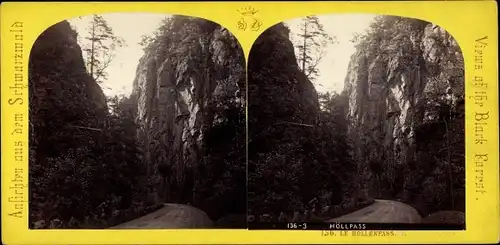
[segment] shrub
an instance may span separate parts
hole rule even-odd
[[[433,224],[456,224],[461,225],[465,224],[465,215],[463,212],[455,211],[440,211],[435,213],[431,214],[423,219],[422,223]]]

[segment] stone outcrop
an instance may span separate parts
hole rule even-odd
[[[105,175],[104,171],[99,172],[102,175],[82,174],[90,166],[94,167],[99,164],[102,156],[96,151],[92,151],[96,145],[102,146],[102,129],[107,121],[108,109],[105,96],[98,83],[87,73],[81,49],[77,42],[77,33],[72,29],[67,21],[62,21],[50,27],[41,33],[34,43],[31,49],[28,68],[29,112],[29,155],[30,211],[29,215],[30,228],[59,228],[71,226],[75,217],[83,220],[82,215],[91,215],[83,212],[89,211],[90,201],[84,190],[92,189],[92,184],[102,190],[103,181],[94,181],[93,177],[98,178]],[[97,192],[91,191],[93,197],[100,197]]]
[[[281,23],[266,30],[256,41],[253,45],[250,53],[248,66],[249,106],[249,130],[249,134],[255,136],[268,133],[263,131],[270,127],[282,125],[305,124],[310,124],[316,121],[319,110],[318,96],[313,84],[299,68],[294,51],[294,48],[289,36],[291,31]],[[273,139],[272,135],[265,135],[266,138]],[[268,148],[264,144],[261,148]],[[251,143],[255,145],[261,145],[258,143]]]
[[[48,28],[38,37],[33,46],[30,53],[29,72],[30,138],[30,150],[36,154],[37,161],[43,161],[47,157],[57,156],[68,149],[80,145],[77,139],[80,130],[76,130],[76,127],[94,127],[100,123],[99,118],[107,113],[106,97],[100,87],[86,71],[81,49],[77,42],[77,33],[72,29],[67,21],[63,21]]]
[[[158,166],[165,165],[169,169],[168,180],[170,184],[170,190],[163,190],[169,202],[192,202],[192,196],[176,196],[175,192],[193,193],[193,182],[199,178],[198,171],[200,166],[206,164],[204,160],[211,145],[206,145],[206,135],[214,127],[228,122],[227,111],[232,109],[243,110],[245,99],[245,64],[243,54],[238,42],[228,30],[215,23],[203,19],[180,16],[174,16],[160,28],[161,33],[147,49],[138,66],[131,97],[136,106],[136,121],[139,125],[139,137],[145,153],[145,162],[151,175],[159,177]]]
[[[418,141],[416,142],[416,128],[429,121],[440,121],[437,101],[452,108],[450,111],[463,113],[464,86],[463,57],[456,41],[442,28],[427,22],[408,18],[388,17],[394,20],[388,30],[393,30],[391,34],[374,31],[364,43],[357,48],[357,52],[351,57],[343,93],[348,98],[349,106],[347,116],[351,123],[349,127],[356,149],[355,155],[370,180],[366,183],[377,183],[377,179],[382,175],[396,185],[407,182],[408,170],[415,164]],[[389,195],[402,194],[404,185],[390,187],[395,191]]]
[[[254,43],[249,54],[248,67],[248,181],[249,214],[258,216],[266,213],[271,214],[278,214],[282,211],[288,212],[303,204],[303,199],[309,201],[315,194],[299,187],[301,182],[305,180],[288,176],[299,176],[306,178],[302,170],[310,168],[305,163],[315,164],[304,148],[316,147],[309,140],[315,129],[312,125],[316,123],[319,112],[318,95],[312,83],[300,69],[297,63],[293,45],[289,38],[290,30],[281,23],[264,31]]]

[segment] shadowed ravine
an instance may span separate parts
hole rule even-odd
[[[117,226],[111,227],[111,229],[149,229],[162,228],[166,229],[177,228],[210,228],[214,226],[212,222],[206,213],[194,207],[180,204],[166,204],[163,208],[144,216]],[[421,223],[421,217],[414,208],[406,204],[400,202],[388,200],[377,200],[374,204],[343,216],[328,220],[328,222],[350,222],[373,223]]]

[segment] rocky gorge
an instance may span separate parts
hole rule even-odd
[[[346,116],[351,123],[349,127],[351,139],[356,149],[353,155],[360,166],[365,186],[372,196],[399,198],[414,204],[424,214],[444,208],[465,211],[464,184],[465,179],[464,138],[464,70],[462,53],[458,44],[446,30],[431,23],[414,19],[388,16],[379,19],[362,41],[358,44],[357,51],[351,58],[343,94],[348,100],[348,112]]]
[[[445,210],[446,214],[465,211],[464,71],[462,54],[457,42],[444,29],[429,22],[393,16],[380,16],[356,42],[356,51],[351,58],[342,94],[320,94],[299,67],[288,27],[281,23],[264,31],[252,46],[247,66],[239,42],[227,29],[211,21],[187,16],[174,16],[166,19],[144,46],[144,53],[138,64],[131,94],[119,100],[107,99],[100,86],[87,72],[77,39],[78,35],[65,20],[40,34],[32,49],[29,63],[30,137],[30,226],[37,228],[101,228],[113,226],[150,213],[170,203],[169,215],[176,216],[174,208],[183,204],[201,209],[212,221],[221,220],[224,228],[244,228],[247,214],[254,219],[288,221],[326,220],[371,205],[375,199],[398,200],[414,207],[423,216]],[[205,217],[201,223],[209,223]]]
[[[35,228],[99,228],[112,226],[138,217],[162,207],[164,203],[190,204],[206,212],[213,221],[229,214],[244,216],[246,204],[245,181],[245,116],[244,112],[246,88],[243,51],[233,35],[218,24],[202,19],[183,16],[173,16],[166,18],[144,48],[144,55],[139,61],[131,95],[124,98],[106,98],[100,86],[86,70],[81,48],[77,41],[78,34],[66,20],[50,27],[39,36],[30,55],[30,199],[30,225]],[[235,225],[244,226],[244,219]]]
[[[318,94],[311,83],[298,68],[287,28],[281,23],[267,30],[258,38],[250,53],[248,69],[249,102],[249,210],[252,220],[283,220],[291,221],[322,220],[339,216],[373,203],[375,199],[397,200],[410,205],[423,217],[435,212],[444,211],[446,217],[455,215],[459,221],[465,212],[464,65],[459,45],[445,29],[425,21],[395,16],[377,16],[367,31],[354,40],[356,50],[349,63],[343,91],[339,94]]]

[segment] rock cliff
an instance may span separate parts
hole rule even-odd
[[[248,179],[249,211],[252,215],[271,214],[278,215],[281,211],[289,213],[314,197],[316,190],[302,188],[300,183],[310,182],[309,170],[313,169],[309,164],[315,164],[314,158],[307,151],[315,148],[314,144],[310,141],[319,112],[318,95],[313,85],[299,68],[289,36],[290,30],[281,23],[266,30],[256,41],[253,45],[249,56],[248,65]]]
[[[94,127],[100,123],[98,119],[107,113],[106,97],[100,87],[86,71],[80,47],[77,42],[77,33],[70,26],[68,22],[64,21],[50,27],[40,35],[31,49],[29,67],[29,101],[30,107],[29,111],[30,121],[30,150],[35,152],[37,161],[43,161],[44,158],[57,156],[68,149],[79,145],[77,138],[82,136],[75,132],[75,127]]]
[[[147,48],[139,63],[131,97],[136,107],[136,121],[139,125],[139,137],[145,153],[145,161],[148,165],[149,175],[157,177],[157,184],[160,177],[164,177],[167,184],[159,191],[165,202],[193,203],[198,206],[210,205],[215,209],[227,207],[232,201],[228,199],[226,204],[214,205],[210,198],[199,193],[203,185],[212,185],[222,177],[222,172],[216,173],[209,169],[226,164],[224,158],[243,168],[244,162],[244,152],[234,148],[244,148],[245,64],[243,53],[237,41],[228,30],[215,23],[203,19],[180,16],[174,16],[166,21],[160,29],[160,33]],[[202,207],[212,218],[226,211],[207,210]],[[244,180],[237,184],[244,193]],[[230,159],[229,154],[239,155]],[[215,134],[216,129],[224,131]],[[207,178],[213,178],[209,184]],[[238,202],[246,202],[244,198]]]
[[[290,30],[282,24],[277,24],[264,32],[256,41],[252,47],[250,54],[248,67],[249,105],[249,133],[252,140],[258,140],[254,136],[258,137],[262,134],[267,134],[266,130],[270,127],[283,127],[293,129],[297,128],[285,126],[295,124],[310,124],[316,121],[319,110],[318,96],[313,84],[300,69],[297,62],[294,51],[294,47],[289,38]],[[251,148],[258,147],[266,151],[272,149],[267,145],[263,145],[253,142]],[[270,141],[274,136],[265,135]],[[277,137],[276,140],[282,140]]]
[[[29,142],[30,228],[100,228],[138,214],[132,210],[142,210],[148,205],[141,195],[141,168],[133,134],[135,128],[123,118],[109,113],[106,98],[97,82],[87,73],[80,47],[77,42],[77,34],[70,26],[68,22],[64,21],[50,27],[42,33],[35,42],[31,50],[29,64]]]
[[[385,196],[400,196],[409,199],[413,192],[423,196],[424,185],[439,168],[434,166],[441,155],[430,153],[430,149],[423,149],[431,141],[443,148],[452,143],[444,137],[451,134],[452,128],[456,129],[456,134],[462,137],[461,143],[456,144],[463,144],[464,84],[464,74],[463,59],[459,46],[450,34],[440,27],[421,20],[389,16],[385,16],[377,20],[363,40],[359,42],[356,53],[351,57],[343,93],[349,101],[347,116],[351,123],[349,128],[356,150],[355,155],[367,177],[365,184],[369,185],[373,195],[380,197]],[[454,145],[458,160],[454,170],[444,168],[444,172],[452,176],[454,188],[463,188],[464,171],[463,145]],[[422,165],[430,166],[430,170],[421,174]],[[442,161],[450,162],[450,158],[443,157]],[[443,192],[450,193],[450,187]],[[441,132],[436,128],[444,128]],[[412,185],[420,186],[412,189]],[[429,156],[436,159],[428,160]],[[449,181],[447,176],[444,182]],[[425,153],[426,158],[420,153]]]

